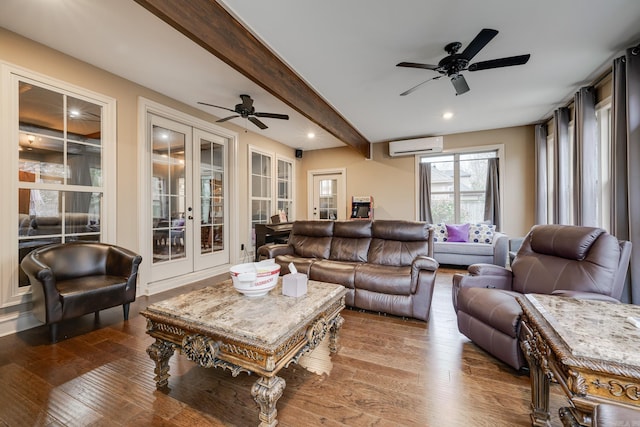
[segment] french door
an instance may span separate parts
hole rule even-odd
[[[153,282],[229,263],[230,254],[229,247],[227,171],[227,139],[218,135],[149,113],[149,129],[151,158],[150,195],[150,216],[149,221],[151,241],[147,243],[152,254],[151,281]]]

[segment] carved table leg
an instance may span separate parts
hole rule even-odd
[[[344,322],[344,320],[339,313],[333,320],[330,328],[329,343],[329,349],[331,353],[337,353],[339,348],[338,343],[338,333]]]
[[[278,423],[276,419],[277,413],[276,404],[278,400],[282,395],[286,385],[285,380],[279,377],[275,376],[270,378],[264,377],[260,377],[254,384],[251,391],[253,397],[260,407],[260,413],[259,418],[261,422],[259,426],[262,427],[274,427]]]
[[[168,387],[169,369],[169,360],[174,353],[175,344],[169,343],[156,338],[156,341],[147,348],[147,352],[152,360],[154,361],[156,366],[154,370],[155,375],[154,379],[156,382],[157,389],[162,389]]]

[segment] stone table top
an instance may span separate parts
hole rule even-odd
[[[145,310],[149,313],[156,314],[168,319],[175,319],[199,327],[208,332],[231,336],[265,346],[274,346],[283,340],[294,330],[302,324],[311,320],[332,301],[341,298],[346,292],[344,286],[309,280],[307,293],[299,297],[282,296],[282,279],[280,278],[277,286],[266,295],[261,297],[248,297],[238,292],[233,286],[231,280],[180,295],[151,305]]]
[[[575,357],[585,357],[640,367],[640,329],[626,321],[627,317],[640,318],[640,305],[620,304],[606,302],[537,294],[528,294],[524,296],[553,328]]]

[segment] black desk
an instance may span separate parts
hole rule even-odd
[[[267,224],[255,224],[256,245],[255,248],[255,261],[258,262],[258,248],[264,244],[271,243],[283,242],[287,240],[291,232],[293,223],[288,221],[287,223]]]

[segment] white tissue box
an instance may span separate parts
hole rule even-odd
[[[282,283],[282,294],[286,296],[297,297],[307,294],[307,283],[308,279],[306,274],[298,273],[291,273],[283,276]]]

